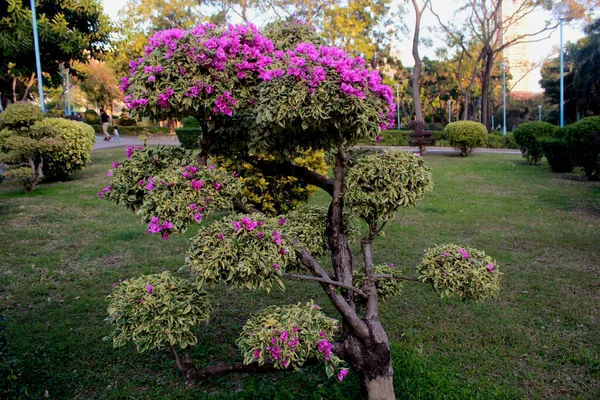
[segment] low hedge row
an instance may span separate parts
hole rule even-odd
[[[202,130],[199,128],[176,128],[175,131],[181,145],[183,147],[186,149],[197,149],[200,147],[200,143],[202,136]]]
[[[368,143],[371,145],[394,146],[409,146],[411,130],[387,130],[381,132],[382,142],[374,143]],[[517,149],[519,148],[511,132],[505,136],[492,133],[488,135],[485,147],[490,148],[500,148]],[[438,141],[433,145],[436,147],[450,147],[450,142],[445,138],[444,131],[439,130],[433,131],[433,135]]]
[[[165,135],[170,133],[170,127],[140,126],[118,126],[119,134],[122,136],[137,136],[141,134],[148,135]],[[97,124],[92,124],[93,129],[97,135],[102,135],[102,126]],[[108,127],[108,132],[112,134],[114,129],[113,125]]]

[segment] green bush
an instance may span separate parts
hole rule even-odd
[[[46,161],[44,164],[44,174],[47,179],[65,179],[71,177],[77,172],[84,168],[89,162],[91,158],[91,152],[95,141],[95,137],[93,129],[85,123],[58,118],[46,118],[35,125],[40,128],[46,128],[50,127],[57,128],[59,133],[58,137],[63,142],[63,146],[59,150],[45,153]]]
[[[492,133],[488,134],[486,146],[489,148],[502,149],[519,149],[519,145],[517,144],[515,140],[512,132],[508,132],[505,136],[500,133],[493,131]]]
[[[473,148],[480,146],[485,145],[488,132],[484,125],[473,121],[459,121],[448,124],[445,128],[445,132],[449,141],[450,141],[451,146],[460,151],[462,156],[467,156],[472,152]]]
[[[137,124],[136,120],[132,118],[130,118],[126,116],[122,116],[118,119],[117,124],[120,127],[118,128],[129,126],[136,126]]]
[[[463,247],[453,244],[447,244],[429,249],[417,269],[421,282],[431,284],[432,288],[442,297],[458,297],[462,299],[480,300],[496,296],[499,292],[501,274],[495,261],[483,251],[473,248]]]
[[[100,117],[98,113],[94,110],[86,110],[84,113],[84,121],[89,124],[91,125],[100,123]]]
[[[565,139],[555,138],[541,138],[540,143],[544,154],[552,171],[559,173],[570,172],[573,170],[574,166],[570,156],[567,143]]]
[[[138,125],[136,126],[119,126],[118,128],[120,136],[139,136],[137,135],[155,136],[169,134],[171,129],[168,127],[146,126],[142,126]],[[102,126],[97,124],[91,125],[94,130],[96,135],[102,135]],[[108,132],[112,134],[114,130],[113,126],[108,126]]]
[[[195,117],[191,116],[188,117],[182,120],[183,129],[184,128],[200,128],[201,126],[199,122]]]
[[[12,130],[18,130],[24,128],[28,129],[30,127],[36,122],[44,118],[44,114],[40,107],[29,103],[13,103],[5,109],[5,110],[2,114],[0,129],[8,128]]]
[[[200,285],[172,276],[167,271],[160,274],[149,275],[113,284],[115,291],[107,297],[110,301],[107,311],[109,315],[106,321],[115,326],[114,332],[104,340],[112,340],[114,348],[125,345],[128,341],[132,341],[139,352],[157,348],[159,349],[169,345],[184,348],[197,344],[197,338],[193,331],[199,324],[208,320],[211,309],[206,293]]]
[[[202,130],[199,128],[187,128],[177,128],[175,131],[180,143],[183,148],[188,149],[198,149],[200,146],[200,142],[202,138]]]
[[[527,159],[530,164],[537,165],[543,156],[543,152],[540,142],[540,138],[551,137],[555,137],[558,127],[547,122],[537,121],[520,124],[513,133],[516,143],[518,144],[523,156]]]
[[[410,131],[404,130],[385,130],[380,132],[381,142],[368,143],[372,145],[397,146],[408,146],[409,137]]]
[[[583,167],[588,180],[595,181],[600,180],[600,164],[599,160],[600,152],[600,117],[596,116],[581,119],[581,120],[564,128],[566,139],[571,157],[575,165]]]

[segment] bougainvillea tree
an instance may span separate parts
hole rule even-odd
[[[351,158],[352,148],[359,140],[374,139],[393,121],[394,103],[391,89],[383,84],[377,71],[370,71],[362,58],[351,57],[336,48],[302,42],[283,52],[251,26],[231,26],[224,28],[202,25],[189,31],[164,31],[151,38],[145,57],[132,62],[132,74],[123,84],[128,104],[137,114],[158,119],[193,114],[203,123],[202,156],[194,159],[186,150],[162,148],[128,148],[127,159],[113,164],[112,183],[98,195],[135,210],[148,225],[148,231],[167,239],[170,234],[197,227],[182,270],[194,285],[166,276],[154,275],[117,285],[111,300],[109,321],[117,326],[112,340],[116,347],[130,340],[143,348],[170,347],[179,366],[189,379],[204,373],[181,363],[175,348],[191,345],[190,328],[208,317],[210,306],[202,288],[223,282],[233,288],[266,291],[285,286],[285,279],[302,279],[319,284],[341,317],[341,321],[328,317],[313,303],[270,307],[250,318],[237,341],[245,364],[284,369],[298,368],[310,359],[324,363],[327,374],[342,380],[350,368],[359,375],[368,399],[394,399],[391,354],[387,334],[379,319],[379,303],[400,294],[402,280],[426,283],[442,295],[479,300],[498,294],[500,274],[497,263],[481,251],[458,245],[439,246],[428,252],[417,269],[418,277],[407,278],[393,264],[374,264],[372,251],[378,236],[400,207],[413,207],[432,187],[431,173],[421,157],[398,150]],[[332,197],[328,207],[304,207],[275,217],[255,212],[246,205],[237,174],[213,166],[210,156],[228,157],[236,162],[248,163],[266,175],[276,172],[320,188]],[[333,178],[292,162],[297,154],[310,148],[328,152],[333,168]],[[234,211],[218,220],[207,218],[213,211]],[[360,255],[353,254],[351,240],[360,240]],[[242,120],[249,122],[241,129],[234,122]],[[329,257],[331,268],[324,267],[323,257]],[[168,305],[156,296],[168,296]],[[162,318],[171,311],[174,319]]]

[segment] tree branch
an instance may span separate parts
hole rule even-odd
[[[395,279],[404,280],[408,281],[421,282],[418,278],[407,277],[399,275],[385,274],[379,274],[377,275],[373,275],[373,279],[375,280],[382,279]]]
[[[316,172],[310,170],[306,168],[295,165],[288,161],[280,162],[267,162],[259,160],[256,158],[247,159],[246,160],[265,174],[270,176],[277,175],[292,176],[312,185],[316,186],[326,191],[328,194],[333,195],[333,181],[330,179]]]
[[[299,279],[316,281],[344,288],[355,292],[362,296],[367,299],[368,295],[358,288],[354,287],[353,285],[349,285],[344,283],[329,279],[325,278],[306,275],[293,274],[285,272],[281,274],[285,277],[292,279]]]

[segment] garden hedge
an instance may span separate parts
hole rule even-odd
[[[569,154],[568,145],[565,139],[557,138],[543,138],[539,141],[544,154],[552,171],[559,173],[570,172],[573,170],[574,166]]]
[[[577,166],[583,167],[588,180],[596,181],[600,179],[600,164],[599,160],[600,152],[600,117],[595,116],[584,118],[577,122],[569,125],[563,128],[572,161]]]
[[[523,156],[527,159],[530,164],[537,165],[543,156],[542,147],[540,143],[540,138],[553,137],[557,134],[558,127],[547,122],[535,121],[520,124],[514,132],[514,138],[517,144],[518,144]]]

